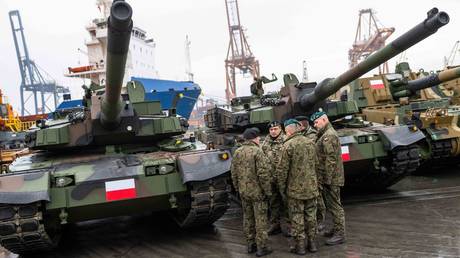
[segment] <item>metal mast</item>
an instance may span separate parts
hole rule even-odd
[[[354,42],[351,49],[349,51],[349,63],[350,67],[354,67],[357,63],[371,54],[385,46],[385,41],[395,30],[393,27],[389,28],[385,28],[379,27],[375,13],[372,9],[364,9],[359,11],[359,19]],[[379,66],[379,73],[388,73],[389,71],[387,62]]]
[[[457,54],[459,54],[460,52],[460,41],[456,41],[448,57],[444,57],[444,63],[445,67],[451,66],[455,64],[454,63],[456,59]]]
[[[302,81],[304,82],[308,82],[308,76],[307,63],[305,59],[303,62],[303,72]]]
[[[33,95],[34,105],[34,114],[42,113],[43,114],[54,111],[54,110],[58,104],[60,94],[68,93],[69,92],[68,88],[56,85],[55,81],[46,81],[38,67],[30,58],[24,34],[24,31],[19,11],[15,10],[9,12],[9,15],[11,26],[21,77],[20,93],[21,101],[21,113],[23,117],[26,113],[30,115],[33,114],[26,109],[26,104]],[[53,97],[54,103],[54,107],[52,110],[47,104],[51,97]],[[31,92],[27,98],[24,99],[26,92]],[[39,94],[41,105],[39,105],[38,96]]]
[[[259,62],[255,58],[251,51],[242,27],[240,23],[239,9],[237,0],[225,0],[228,25],[230,39],[227,53],[227,57],[225,61],[226,75],[226,98],[228,103],[234,97],[236,97],[236,72],[237,68],[242,74],[250,74],[253,78],[260,77],[259,66]]]
[[[186,35],[185,46],[185,58],[186,66],[185,70],[187,78],[188,81],[192,81],[192,83],[194,79],[194,75],[192,72],[191,61],[191,57],[190,50],[191,42],[188,35]]]

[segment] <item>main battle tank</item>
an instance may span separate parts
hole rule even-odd
[[[27,134],[27,143],[36,153],[17,159],[9,168],[8,173],[0,175],[0,244],[11,252],[22,254],[50,249],[57,245],[62,225],[86,220],[155,211],[169,211],[181,227],[190,227],[211,224],[225,213],[228,207],[230,157],[228,151],[206,150],[205,145],[195,141],[192,137],[187,140],[183,137],[187,124],[186,120],[176,116],[173,109],[166,115],[162,113],[160,101],[144,101],[144,90],[141,83],[134,81],[127,84],[126,93],[121,89],[132,26],[130,5],[123,1],[114,1],[108,22],[108,37],[105,90],[96,92],[88,90],[85,99],[86,107],[68,114],[65,118],[38,122],[37,129]]]
[[[460,106],[452,104],[452,100],[457,99],[457,95],[449,97],[440,95],[444,92],[439,85],[447,84],[460,78],[460,67],[452,68],[436,73],[427,73],[421,72],[417,75],[412,73],[407,63],[402,63],[397,66],[396,73],[377,75],[367,78],[360,78],[351,84],[348,98],[357,102],[365,120],[390,125],[394,124],[415,126],[425,134],[426,139],[418,144],[422,155],[423,164],[430,165],[434,162],[438,163],[439,159],[446,159],[459,163],[458,157],[460,153],[460,133],[458,129],[458,118],[460,114]]]
[[[364,74],[434,33],[449,22],[449,15],[434,8],[428,14],[427,19],[357,65],[336,78],[326,79],[319,83],[300,83],[293,74],[284,74],[284,85],[279,92],[260,96],[255,95],[235,98],[231,101],[230,108],[218,107],[209,110],[205,116],[205,120],[208,130],[199,132],[201,139],[223,149],[231,147],[245,128],[255,126],[266,132],[268,123],[275,120],[281,121],[299,115],[309,115],[321,108],[328,114],[339,134],[342,147],[342,157],[345,168],[346,186],[352,188],[385,188],[395,183],[416,169],[419,165],[419,154],[416,143],[424,138],[424,134],[415,128],[404,125],[387,126],[351,118],[349,116],[360,112],[355,101],[327,101],[328,97],[336,92],[342,87],[357,79]]]

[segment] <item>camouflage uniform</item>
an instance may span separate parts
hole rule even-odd
[[[271,224],[280,224],[281,215],[284,219],[287,217],[286,206],[283,202],[282,197],[279,191],[277,184],[277,177],[275,171],[281,157],[281,151],[285,137],[285,136],[282,132],[278,137],[274,139],[268,134],[265,139],[261,146],[263,151],[268,159],[271,161],[271,171],[272,195],[269,201],[270,221]]]
[[[315,166],[317,161],[317,157],[315,153],[315,146],[313,141],[303,136],[301,132],[297,132],[286,139],[283,145],[282,156],[276,172],[278,176],[278,185],[279,189],[284,196],[287,196],[290,219],[293,231],[292,234],[297,241],[303,241],[306,231],[309,240],[314,240],[316,236],[316,200],[319,194],[317,184],[317,180],[315,170]]]
[[[268,160],[260,147],[255,143],[251,141],[245,141],[240,148],[235,151],[231,166],[231,171],[232,181],[235,188],[239,193],[242,201],[243,221],[244,232],[248,243],[252,243],[256,242],[258,248],[266,247],[266,243],[268,238],[267,230],[268,226],[267,219],[267,206],[266,199],[271,193],[270,175],[269,173],[270,165]]]
[[[333,215],[334,227],[334,232],[345,234],[345,217],[343,208],[340,199],[340,189],[344,184],[344,180],[343,165],[341,155],[341,145],[337,133],[329,123],[326,126],[318,131],[318,139],[316,143],[316,147],[318,156],[318,164],[317,168],[318,180],[321,185],[322,191],[321,190],[325,206],[329,212]]]
[[[314,142],[316,142],[317,138],[317,132],[313,127],[309,126],[309,127],[301,131],[302,135],[308,138]]]
[[[326,209],[322,195],[320,194],[319,195],[317,199],[317,222],[319,223],[323,223],[325,219]],[[311,126],[307,126],[309,127],[301,131],[304,136],[315,142],[317,141],[317,131]],[[318,188],[319,192],[321,193],[322,191],[321,184],[318,183]],[[317,176],[318,178],[318,173]]]

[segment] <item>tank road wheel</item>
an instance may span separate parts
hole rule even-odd
[[[183,228],[198,227],[196,226],[210,225],[220,218],[226,211],[230,205],[229,198],[230,187],[228,177],[224,176],[225,177],[219,177],[205,181],[193,182],[188,183],[189,194],[179,200],[179,209],[174,213],[174,217],[179,226]]]
[[[434,160],[435,159],[449,158],[451,155],[453,147],[450,139],[446,140],[444,140],[432,141],[430,145],[431,149],[431,156]]]
[[[414,145],[415,146],[400,146],[393,149],[389,158],[382,162],[382,165],[380,169],[364,175],[359,181],[357,188],[375,191],[376,190],[384,190],[399,181],[406,176],[414,172],[420,166],[420,156],[418,147]]]
[[[385,173],[381,173],[380,176],[376,182],[380,188],[384,189],[396,183],[406,176],[414,172],[420,165],[420,155],[418,147],[414,145],[406,146],[397,147],[392,150],[390,169],[390,170]]]
[[[19,205],[4,205],[0,206],[0,242],[3,247],[16,254],[24,254],[50,250],[56,247],[60,236],[60,230],[59,223],[55,226],[44,224],[44,216],[42,203],[31,203],[33,204]]]

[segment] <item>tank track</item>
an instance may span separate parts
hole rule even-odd
[[[6,205],[0,206],[0,241],[2,246],[10,251],[17,254],[24,254],[49,250],[55,247],[57,242],[45,231],[45,226],[43,222],[43,214],[41,211],[41,203],[31,203],[33,204],[21,205]]]
[[[188,184],[190,192],[190,202],[191,206],[188,212],[179,218],[176,218],[176,222],[183,228],[190,228],[199,226],[210,225],[220,218],[226,211],[230,205],[229,192],[230,194],[230,186],[228,182],[228,177],[219,177],[206,181],[196,182],[192,182]]]
[[[383,190],[387,188],[396,183],[406,176],[414,172],[420,165],[420,155],[418,147],[415,145],[408,146],[402,146],[394,148],[392,151],[390,158],[383,167],[387,168],[376,172],[369,173],[365,177],[358,181],[358,185],[355,186],[360,189],[377,190]]]
[[[450,139],[446,140],[432,141],[430,145],[431,149],[431,156],[433,159],[437,159],[448,158],[451,156],[452,148],[452,143]]]

